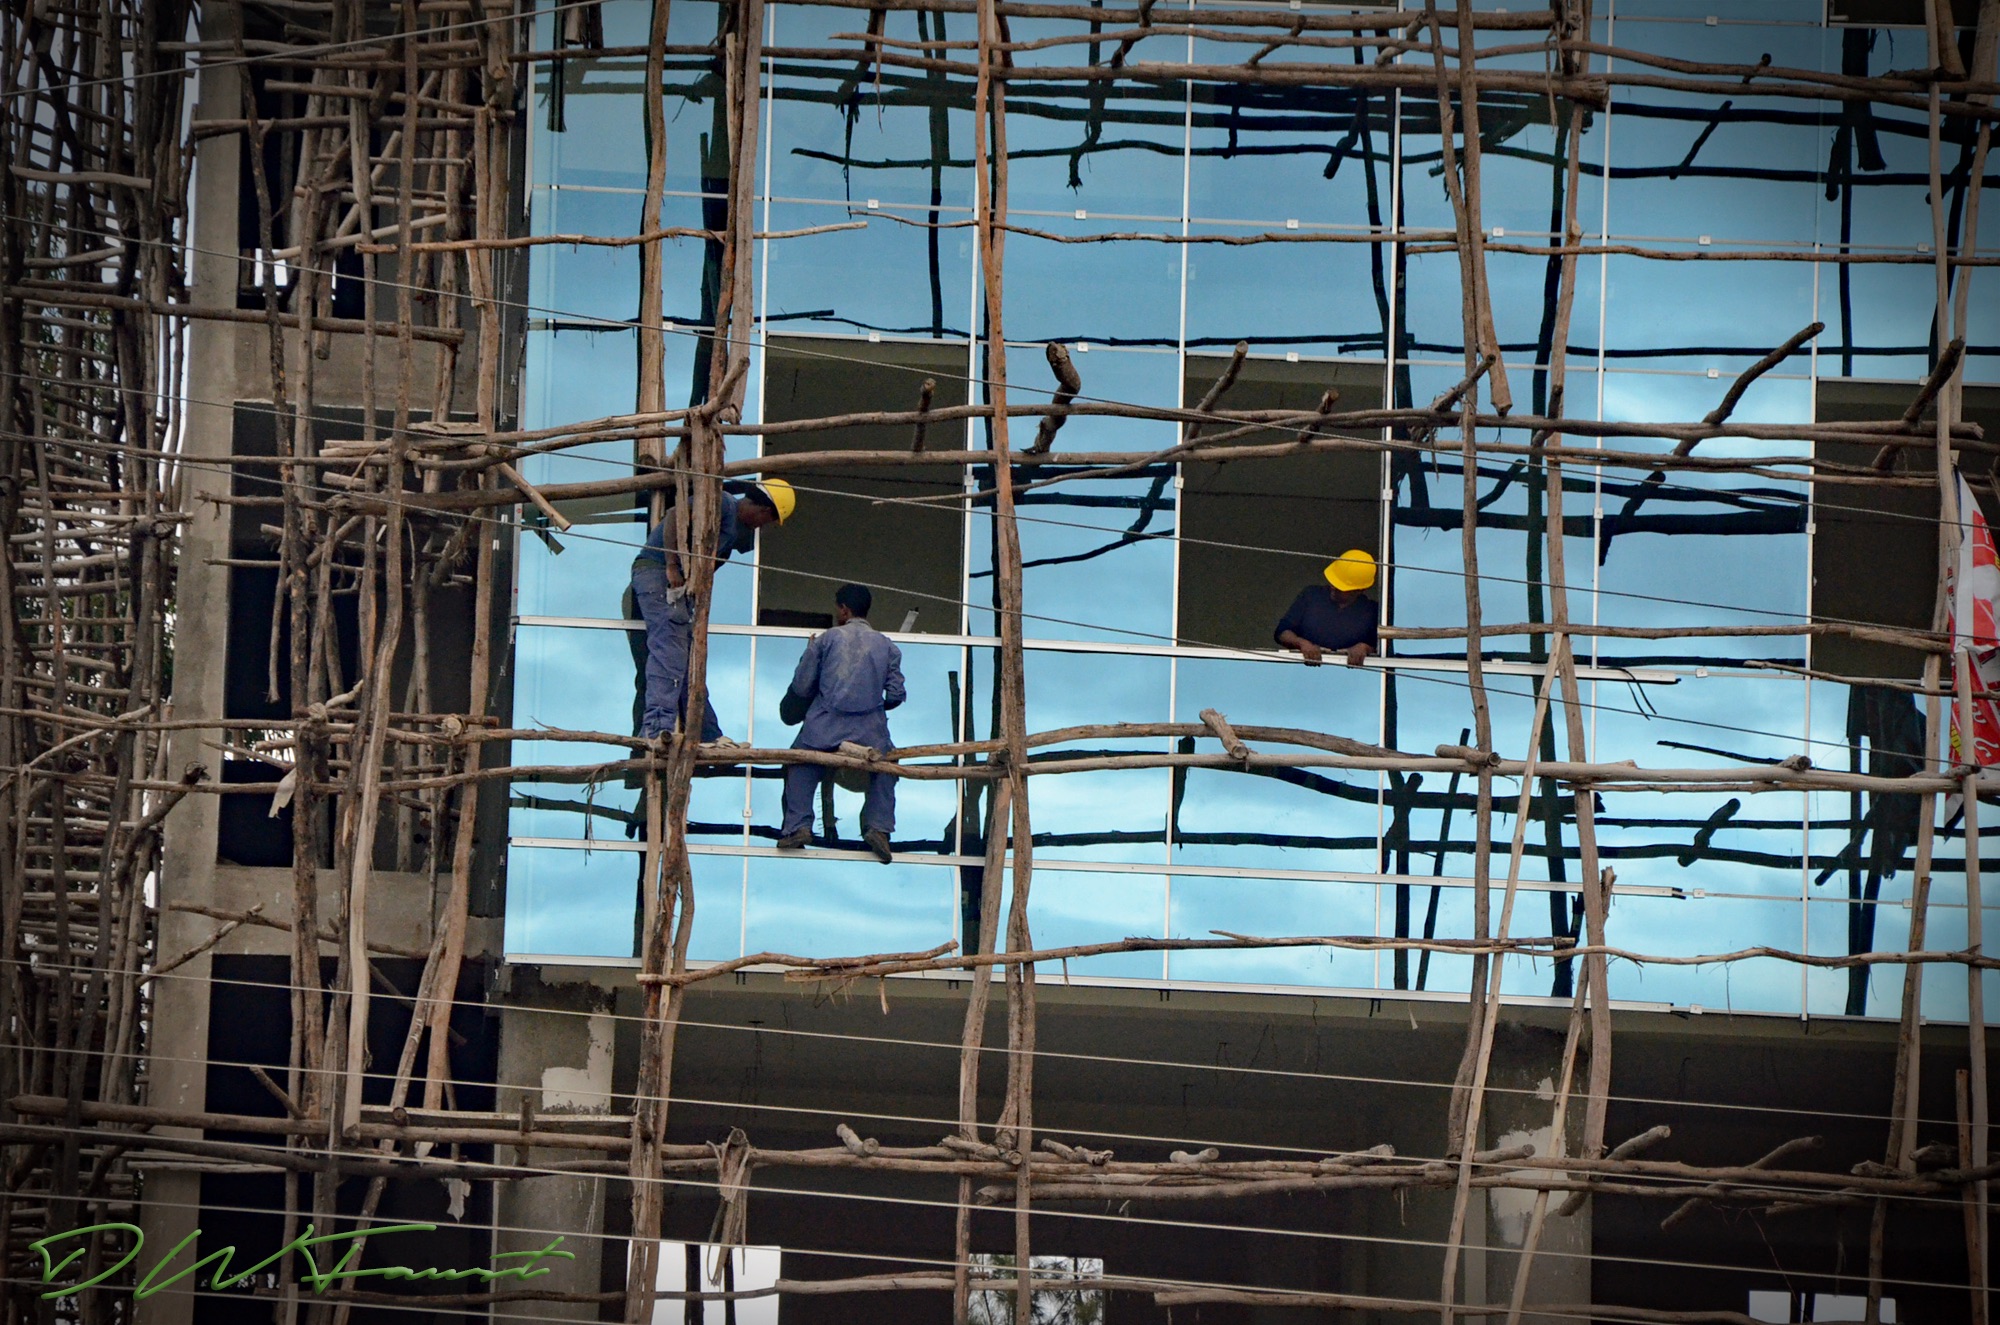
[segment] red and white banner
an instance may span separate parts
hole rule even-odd
[[[1953,637],[1953,683],[1957,694],[1959,674],[1969,653],[1974,665],[1970,683],[1973,730],[1970,754],[1965,753],[1962,704],[1952,703],[1951,752],[1955,764],[2000,765],[2000,559],[1992,533],[1963,475],[1957,475],[1960,536],[1957,560],[1947,577],[1949,610],[1948,629]]]

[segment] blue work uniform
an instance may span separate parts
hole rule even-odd
[[[1273,638],[1282,645],[1281,636],[1288,631],[1324,649],[1344,651],[1358,644],[1366,644],[1373,650],[1379,649],[1378,621],[1380,607],[1372,600],[1363,596],[1343,605],[1327,585],[1311,585],[1300,592],[1274,629]]]
[[[796,669],[790,688],[793,695],[811,700],[793,749],[835,751],[843,741],[853,742],[884,751],[892,748],[886,712],[901,705],[907,697],[899,647],[859,617],[817,635],[808,645]],[[823,778],[834,770],[820,765],[793,764],[785,771],[781,836],[812,825],[813,798]],[[895,774],[871,773],[861,816],[862,831],[894,829]]]
[[[667,559],[672,556],[685,584],[686,573],[672,547],[676,535],[678,511],[670,511],[664,520],[652,528],[641,552],[632,563],[631,582],[635,604],[646,626],[644,706],[639,735],[650,740],[674,729],[684,715],[686,681],[692,642],[692,609],[684,594],[674,590],[667,577]],[[738,518],[739,497],[725,495],[721,500],[716,550],[718,564],[738,549],[742,530]],[[711,703],[703,714],[701,740],[711,743],[723,734]]]

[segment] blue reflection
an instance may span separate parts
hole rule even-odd
[[[787,333],[871,331],[899,335],[965,336],[972,276],[973,233],[970,228],[935,230],[925,222],[925,213],[907,208],[854,211],[842,204],[773,203],[769,209],[771,230],[782,231],[865,222],[865,227],[766,242],[765,322]],[[945,214],[947,223],[969,220],[966,214]]]
[[[1034,235],[1011,234],[1005,248],[1005,330],[1010,338],[1172,347],[1180,333],[1180,288],[1182,255],[1178,244],[1136,239],[1071,244]],[[1078,220],[1067,216],[1034,218],[1022,223],[1055,236],[1073,237],[1112,233],[1179,234],[1178,222]]]
[[[1070,871],[1037,868],[1033,871],[1028,904],[1029,933],[1034,950],[1115,942],[1131,936],[1156,936],[1165,932],[1167,921],[1167,880],[1154,875]],[[1164,954],[1154,951],[1116,953],[1070,959],[1065,966],[1074,974],[1158,980],[1165,976]],[[1010,870],[1001,901],[1002,942],[1013,899],[1013,878]],[[1039,980],[1060,979],[1065,964],[1053,963],[1037,966]]]
[[[1613,946],[1665,956],[1707,955],[1761,945],[1798,952],[1804,937],[1804,916],[1799,901],[1720,899],[1697,901],[1641,896],[1616,897],[1607,913],[1607,940]],[[1703,1011],[1730,1012],[1797,1013],[1804,991],[1800,966],[1774,958],[1754,958],[1737,962],[1674,966],[1611,961],[1608,979],[1614,999],[1703,1007]]]
[[[535,182],[644,189],[646,170],[643,98],[644,56],[594,57],[579,55],[534,64],[533,142],[531,148]],[[703,135],[711,131],[722,91],[716,57],[668,56],[665,85],[669,95],[666,188],[681,192],[703,188]],[[598,7],[607,48],[646,46],[654,7],[641,0],[607,0]],[[712,0],[683,0],[670,8],[667,41],[670,46],[703,46],[717,40],[719,6]],[[552,23],[538,19],[540,49],[554,48]]]
[[[809,851],[797,857],[749,857],[744,927],[745,952],[771,951],[803,956],[848,956],[870,953],[926,950],[955,939],[957,871],[947,867],[921,867],[901,862],[886,867],[875,861],[833,860]]]
[[[1804,487],[1764,477],[1677,471],[1643,495],[1627,480],[1607,481],[1599,604],[1600,622],[1609,625],[1775,625],[1803,619],[1808,612],[1809,564]],[[1717,399],[1725,385],[1719,378],[1611,373],[1605,385],[1606,418],[1640,420],[1699,417],[1701,402]],[[1604,641],[1599,657],[1636,660],[1664,655],[1729,661],[1746,657],[1802,661],[1803,646],[1796,637],[1732,638],[1709,637],[1668,642]],[[1810,406],[1807,383],[1765,380],[1744,400],[1746,420],[1775,417],[1803,421]],[[1803,444],[1723,438],[1702,442],[1697,454],[1709,456],[1781,456],[1801,453]],[[1670,452],[1667,442],[1627,438],[1617,440],[1621,450]],[[1683,567],[1728,568],[1690,578]],[[1673,558],[1662,558],[1663,538],[1672,538]]]
[[[1885,964],[1854,969],[1807,968],[1806,1011],[1821,1016],[1857,1015],[1900,1017],[1904,986],[1904,966]],[[1807,903],[1808,951],[1823,955],[1845,955],[1855,950],[1851,942],[1854,913],[1861,908],[1845,900]],[[1900,903],[1875,910],[1870,943],[1863,951],[1892,952],[1908,948],[1911,913]],[[1954,968],[1958,993],[1957,1007],[1965,1007],[1963,974]],[[1941,1016],[1941,1010],[1927,1001],[1922,1013],[1928,1017]],[[1944,912],[1931,912],[1932,924]]]
[[[1711,95],[1639,87],[1617,101],[1615,184],[1610,199],[1612,232],[1652,237],[1694,238],[1710,234],[1720,241],[1799,241],[1812,232],[1825,159],[1824,109],[1808,100],[1740,95],[1719,101]],[[1732,63],[1750,67],[1767,58],[1777,66],[1817,70],[1839,62],[1839,39],[1818,25],[1770,26],[1735,23],[1620,23],[1619,40],[1649,53],[1701,63]]]
[[[505,950],[511,955],[630,958],[635,954],[638,883],[645,857],[640,851],[535,848],[515,846],[509,852]],[[734,857],[698,855],[691,857],[695,887],[694,925],[688,955],[695,962],[727,960],[741,954],[742,862]]]
[[[1215,939],[1217,931],[1256,936],[1366,936],[1376,933],[1377,887],[1368,884],[1303,881],[1279,878],[1244,878],[1177,875],[1171,879],[1171,935],[1176,938]],[[1264,949],[1175,951],[1169,955],[1169,975],[1176,981],[1251,983],[1286,986],[1369,988],[1376,986],[1376,954],[1367,951],[1324,947],[1294,947]]]
[[[1166,768],[1064,773],[1059,785],[1041,777],[1031,779],[1034,837],[1039,855],[1114,861],[1160,861],[1164,856],[1170,780]],[[1094,653],[1063,653],[1034,649],[1025,658],[1028,730],[1033,733],[1104,722],[1163,722],[1168,715],[1169,660]],[[1160,740],[1104,741],[1093,739],[1035,751],[1035,760],[1073,759],[1116,750],[1163,748]],[[983,735],[990,729],[989,702],[974,702],[974,728]],[[990,681],[981,677],[979,693],[990,694]]]
[[[1210,769],[1178,770],[1173,780],[1173,834],[1176,863],[1366,872],[1377,869],[1378,775],[1372,772],[1314,768],[1240,772]],[[1373,744],[1379,742],[1382,672],[1335,665],[1308,668],[1300,664],[1188,659],[1178,662],[1176,721],[1198,724],[1202,708],[1217,708],[1236,727],[1270,726],[1326,732]],[[1210,739],[1183,739],[1180,749],[1213,754],[1218,747]],[[1276,753],[1298,753],[1298,746],[1257,744],[1257,748]]]
[[[1190,211],[1199,221],[1249,220],[1383,226],[1389,223],[1390,163],[1389,98],[1344,89],[1195,83],[1190,161]],[[1199,63],[1238,63],[1258,46],[1197,39],[1194,59]],[[1345,61],[1350,53],[1300,47],[1268,53],[1266,63]]]
[[[1794,261],[1662,261],[1629,255],[1606,258],[1605,340],[1607,353],[1620,361],[1653,363],[1676,359],[1689,366],[1718,368],[1731,377],[1815,320],[1813,263]]]
[[[1156,81],[1048,85],[1020,79],[1009,84],[1007,106],[1010,210],[1021,224],[1040,225],[1036,212],[1067,215],[1077,210],[1131,217],[1179,218],[1183,205],[1185,134],[1185,92],[1182,84]],[[1086,42],[1021,53],[1021,65],[1075,66],[1109,59],[1119,44]],[[1091,35],[1091,26],[1071,20],[1013,19],[1009,25],[1016,42]],[[1185,38],[1157,36],[1140,40],[1127,50],[1126,62],[1181,63],[1187,58]]]
[[[1374,284],[1372,246],[1358,243],[1316,242],[1233,246],[1212,244],[1190,246],[1186,286],[1189,346],[1225,347],[1246,339],[1256,348],[1319,354],[1385,354],[1387,331],[1378,302],[1363,295]],[[1240,235],[1257,231],[1218,226],[1203,228]]]
[[[854,60],[801,59],[789,56],[774,60],[769,125],[772,196],[783,198],[817,198],[969,208],[972,200],[972,81],[966,78],[890,65],[858,71]],[[868,20],[845,8],[779,4],[771,6],[773,43],[779,51],[816,50],[832,46],[835,33],[860,33]],[[961,13],[938,14],[891,11],[885,18],[884,35],[900,41],[965,40],[975,35],[973,19]]]

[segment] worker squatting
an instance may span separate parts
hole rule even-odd
[[[834,592],[834,626],[809,641],[779,710],[784,722],[801,728],[791,748],[829,752],[849,743],[885,753],[893,749],[886,715],[907,698],[899,647],[871,625],[872,593],[863,585],[845,584]],[[652,741],[674,730],[685,719],[686,683],[692,640],[692,610],[686,594],[686,570],[678,554],[677,510],[653,526],[632,567],[631,591],[645,626],[644,698],[639,734]],[[1273,630],[1274,642],[1318,666],[1327,652],[1343,654],[1349,666],[1360,666],[1378,645],[1378,606],[1365,592],[1375,584],[1377,569],[1373,555],[1353,548],[1324,567],[1323,581],[1303,588]],[[769,478],[722,497],[714,552],[718,562],[754,547],[757,529],[786,522],[796,507],[797,493],[785,479]],[[793,764],[785,770],[778,848],[797,851],[811,843],[815,794],[832,769],[816,764]],[[861,819],[865,846],[884,863],[892,861],[896,777],[887,772],[869,774]],[[703,743],[740,746],[724,735],[711,703],[700,716]]]

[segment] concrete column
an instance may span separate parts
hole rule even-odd
[[[524,1100],[540,1114],[609,1113],[612,1105],[615,1020],[612,991],[584,983],[549,985],[519,971],[501,1029],[499,1109],[516,1112]],[[499,1184],[496,1201],[495,1253],[539,1250],[563,1234],[561,1249],[575,1255],[574,1261],[544,1261],[553,1273],[537,1283],[559,1291],[598,1292],[604,1253],[604,1181],[599,1177],[542,1176]],[[526,1303],[495,1308],[494,1321],[596,1320],[597,1307],[589,1304]],[[577,1151],[531,1149],[514,1160],[533,1167],[579,1156]]]
[[[1554,1153],[1553,1117],[1561,1074],[1564,1032],[1503,1020],[1497,1027],[1482,1127],[1482,1148],[1501,1149],[1531,1144],[1540,1157]],[[1565,1194],[1551,1193],[1530,1275],[1525,1303],[1579,1303],[1591,1301],[1591,1209],[1588,1203],[1573,1216],[1557,1216]],[[1536,1198],[1532,1192],[1490,1189],[1476,1206],[1485,1216],[1485,1300],[1500,1305],[1509,1304]],[[1565,1116],[1566,1154],[1576,1155],[1582,1136],[1583,1100],[1580,1093],[1588,1062],[1580,1053],[1572,1078],[1572,1097]],[[1525,1314],[1522,1318],[1537,1325],[1558,1325],[1557,1318]],[[1468,1220],[1468,1244],[1476,1242]]]
[[[227,570],[211,562],[228,555],[230,509],[194,499],[194,491],[227,489],[227,475],[194,468],[177,571],[173,716],[179,719],[218,717],[222,712],[228,604]],[[155,983],[149,1037],[148,1094],[155,1106],[196,1111],[204,1109],[211,963],[206,954]],[[204,307],[235,307],[240,140],[221,135],[206,139],[197,151],[192,189],[191,302]],[[191,949],[214,932],[215,921],[165,909],[171,901],[210,902],[214,878],[219,797],[189,796],[167,820],[158,879],[158,950],[164,959]],[[239,391],[235,323],[195,319],[187,326],[188,376],[184,447],[190,459],[226,458],[232,449],[233,409]],[[148,1265],[198,1226],[199,1175],[141,1171],[141,1223],[147,1248],[139,1264]],[[198,80],[194,120],[241,118],[242,71],[224,62],[204,69]],[[139,1325],[190,1325],[199,1315],[189,1279],[136,1305]],[[167,767],[177,771],[196,761],[207,766],[212,781],[220,781],[220,756],[203,745],[204,731],[175,732]],[[227,43],[239,30],[240,14],[233,4],[203,6],[200,37]]]

